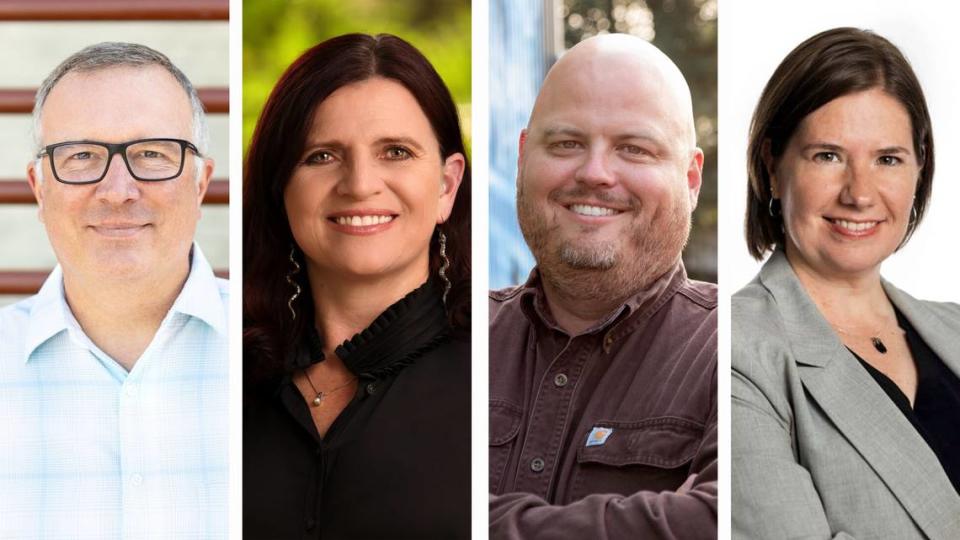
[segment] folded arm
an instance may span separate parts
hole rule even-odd
[[[509,493],[501,495],[490,495],[490,539],[520,540],[558,538],[588,538],[600,540],[633,539],[639,538],[680,539],[717,538],[717,459],[716,424],[712,423],[704,434],[703,441],[691,465],[690,475],[681,487],[674,491],[655,492],[643,491],[626,496],[611,494],[594,494],[566,505],[552,505],[540,497],[525,493]]]

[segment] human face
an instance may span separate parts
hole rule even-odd
[[[294,238],[306,256],[311,275],[320,275],[328,282],[333,279],[360,279],[398,277],[407,286],[415,286],[427,279],[430,241],[436,225],[445,221],[450,214],[465,165],[464,156],[456,154],[444,159],[430,124],[415,98],[404,86],[390,79],[375,77],[339,88],[316,107],[300,159],[285,189],[285,207]]]
[[[793,264],[822,277],[848,278],[866,274],[878,274],[880,263],[896,250],[905,236],[920,170],[912,138],[911,121],[903,105],[895,98],[878,88],[834,99],[810,114],[801,122],[772,171],[771,182],[774,198],[781,198],[788,258]]]
[[[81,276],[94,283],[106,278],[111,282],[159,278],[184,279],[189,268],[188,257],[200,211],[200,204],[212,171],[212,162],[205,161],[199,180],[196,176],[196,156],[188,150],[181,175],[171,181],[141,182],[131,177],[121,155],[114,155],[103,180],[91,185],[65,185],[54,178],[48,156],[42,159],[42,179],[38,177],[32,161],[28,166],[28,178],[39,203],[39,215],[68,282]],[[145,138],[177,138],[192,141],[192,113],[188,95],[167,71],[159,67],[132,67],[122,66],[81,73],[69,72],[52,89],[43,107],[41,121],[42,145],[83,140],[118,143]]]
[[[528,130],[521,136],[518,182],[518,214],[522,231],[543,272],[554,280],[583,271],[599,272],[591,282],[607,281],[609,292],[625,293],[647,285],[678,260],[689,233],[691,209],[695,206],[701,180],[702,152],[692,147],[682,108],[666,92],[655,71],[640,65],[635,72],[611,69],[603,62],[580,62],[578,68],[551,74],[538,101]]]

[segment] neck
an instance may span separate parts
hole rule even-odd
[[[575,282],[568,287],[566,283],[549,278],[541,271],[543,289],[547,305],[558,326],[571,336],[578,335],[599,323],[623,303],[630,296],[595,295],[593,287],[578,287]],[[580,283],[590,283],[590,280],[575,280]]]
[[[835,327],[842,328],[846,331],[872,332],[878,328],[888,326],[896,321],[894,309],[883,289],[878,268],[856,275],[827,275],[817,272],[808,266],[798,262],[788,254],[788,260],[801,283],[825,318]]]
[[[424,267],[422,271],[391,275],[380,275],[369,278],[354,278],[337,273],[325,272],[308,263],[308,275],[310,282],[315,312],[315,323],[323,344],[325,356],[331,356],[338,346],[366,328],[389,307],[423,284],[428,279],[428,271]]]
[[[102,276],[79,275],[64,270],[64,292],[71,311],[86,335],[104,352],[129,371],[147,348],[183,287],[189,273],[189,262],[185,260],[176,271],[124,281],[113,281]]]
[[[602,270],[575,269],[564,266],[557,268],[548,263],[538,267],[548,307],[559,327],[573,337],[597,325],[632,297],[652,287],[678,264],[679,254],[676,259],[656,266],[650,264],[637,269],[634,265],[622,265],[614,269]]]

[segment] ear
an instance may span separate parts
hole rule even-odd
[[[195,158],[196,159],[203,159],[204,163],[200,173],[200,178],[196,180],[198,189],[197,198],[198,213],[202,207],[202,203],[211,181],[214,169],[215,163],[212,158]]]
[[[770,182],[770,188],[771,196],[775,199],[780,199],[780,190],[779,181],[776,174],[776,168],[775,161],[772,155],[770,139],[765,139],[761,146],[761,157],[765,171],[766,171]]]
[[[694,148],[687,169],[686,174],[691,206],[691,210],[695,209],[697,205],[699,193],[702,183],[702,172],[704,157],[702,149],[698,148]]]
[[[518,143],[518,156],[517,169],[520,170],[522,161],[523,153],[527,138],[528,134],[528,129],[523,129],[520,133]]]
[[[443,167],[443,176],[439,198],[437,224],[441,224],[447,221],[453,208],[457,193],[462,181],[465,170],[466,162],[465,157],[460,153],[454,153],[445,159]]]
[[[44,209],[43,205],[44,199],[42,184],[43,183],[38,176],[37,167],[42,167],[42,161],[32,160],[27,165],[27,180],[37,202],[38,206],[38,218],[42,223],[44,219],[43,211]],[[47,179],[48,183],[51,179]]]

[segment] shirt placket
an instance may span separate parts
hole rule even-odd
[[[572,406],[576,389],[580,380],[591,349],[590,336],[582,336],[570,340],[560,353],[551,361],[536,387],[530,410],[529,423],[520,458],[514,490],[539,495],[547,500],[551,500],[562,447],[571,423]]]
[[[144,512],[150,502],[146,492],[144,464],[144,439],[141,432],[143,428],[143,410],[141,384],[132,377],[127,377],[120,389],[118,408],[120,438],[119,436],[120,477],[122,497],[121,505],[123,538],[130,539],[142,537],[142,527],[146,518]]]

